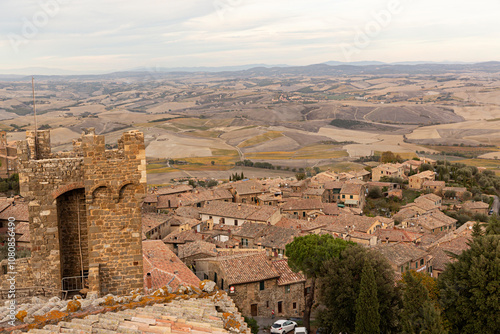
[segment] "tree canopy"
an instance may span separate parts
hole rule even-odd
[[[334,257],[338,257],[342,251],[349,245],[353,243],[328,235],[320,235],[313,234],[295,238],[293,242],[286,245],[286,249],[285,253],[288,258],[288,264],[293,271],[297,272],[301,271],[309,278],[311,278],[311,291],[306,297],[304,313],[304,325],[310,332],[310,316],[314,299],[315,286],[316,278],[321,277],[325,272],[324,263]]]
[[[377,288],[373,268],[370,263],[370,261],[365,261],[361,276],[360,289],[356,304],[356,308],[355,329],[357,334],[369,334],[371,333],[376,334],[380,333],[379,325],[380,325],[379,303],[377,295]]]
[[[330,235],[322,235],[313,234],[295,238],[293,242],[286,245],[286,251],[285,253],[288,258],[288,264],[292,270],[296,272],[301,271],[308,277],[320,277],[324,271],[324,263],[333,257],[338,257],[342,251],[350,244],[354,245],[354,243],[346,241],[342,239],[336,238]]]
[[[451,332],[462,333],[497,333],[500,326],[500,283],[498,276],[500,272],[500,234],[478,237],[473,240],[469,249],[456,256],[457,261],[449,264],[439,278],[440,300],[443,309],[443,313],[450,325]]]
[[[402,326],[404,333],[418,334],[423,333],[441,334],[446,333],[444,328],[439,309],[436,307],[437,295],[435,300],[431,299],[429,289],[434,290],[436,285],[434,279],[425,273],[420,273],[413,271],[407,271],[403,277],[403,286],[404,290],[403,297],[403,303]]]
[[[376,294],[378,299],[380,319],[379,328],[381,333],[399,333],[399,317],[401,306],[401,296],[399,287],[395,285],[394,276],[394,271],[380,253],[357,245],[346,247],[338,257],[334,257],[324,264],[326,271],[324,277],[320,280],[321,302],[325,307],[318,311],[317,316],[322,327],[328,328],[330,332],[336,333],[343,332],[352,333],[356,332],[355,326],[358,300],[361,289],[361,277],[366,260],[370,263],[373,270],[376,286]]]

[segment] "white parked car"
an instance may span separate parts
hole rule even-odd
[[[287,333],[293,330],[294,330],[297,325],[298,324],[290,320],[277,320],[271,327],[270,332],[273,333],[278,334],[282,334]]]
[[[296,327],[295,330],[295,334],[308,334],[307,329],[304,327]]]

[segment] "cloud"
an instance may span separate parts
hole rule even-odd
[[[86,70],[127,69],[146,64],[165,67],[188,66],[210,66],[252,63],[276,63],[305,64],[331,60],[343,60],[339,45],[352,44],[359,33],[394,1],[400,2],[401,11],[391,16],[388,24],[370,39],[370,45],[354,55],[354,60],[400,61],[421,59],[430,60],[456,59],[493,60],[499,55],[497,44],[500,33],[496,17],[500,9],[500,2],[492,0],[478,0],[474,4],[449,0],[337,0],[298,1],[294,0],[198,0],[176,1],[154,0],[133,1],[127,0],[47,0],[31,1],[3,0],[0,15],[0,44],[2,48],[0,63],[3,68],[36,67],[60,67],[71,70]],[[46,23],[38,27],[36,32],[15,49],[8,37],[14,35],[23,37],[26,22],[34,23],[36,16],[42,17],[50,3],[60,3],[59,8],[53,10]]]

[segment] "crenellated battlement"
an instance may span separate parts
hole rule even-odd
[[[144,135],[137,131],[130,131],[123,134],[118,143],[118,149],[106,150],[104,136],[95,134],[95,130],[91,128],[84,131],[81,137],[73,142],[73,152],[52,153],[50,145],[50,131],[27,131],[26,140],[18,143],[20,193],[29,200],[30,235],[32,247],[31,263],[37,285],[58,290],[65,288],[63,278],[88,274],[90,268],[99,268],[99,275],[89,275],[100,282],[89,282],[91,286],[97,287],[102,294],[110,293],[121,294],[143,286],[141,235],[141,202],[146,190],[146,167]]]

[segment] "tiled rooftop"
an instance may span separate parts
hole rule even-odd
[[[145,283],[147,273],[151,274],[153,283],[152,288],[157,289],[169,285],[172,289],[176,289],[180,284],[184,283],[198,286],[200,281],[192,271],[160,240],[151,240],[142,242],[143,248],[143,257],[144,275]]]
[[[421,258],[426,256],[428,254],[424,251],[411,244],[405,243],[397,243],[395,244],[384,244],[378,245],[375,249],[381,253],[388,260],[398,266],[408,263],[410,261],[414,261]]]
[[[383,242],[413,242],[421,237],[422,233],[413,232],[402,229],[378,229],[374,234]]]
[[[287,211],[300,210],[307,210],[322,209],[323,207],[323,203],[318,199],[289,199],[291,200],[287,200],[282,206],[282,209]]]
[[[280,275],[276,269],[271,264],[268,260],[265,252],[260,252],[256,254],[250,254],[238,255],[223,257],[218,257],[217,259],[220,263],[226,275],[227,279],[229,285],[255,282],[279,277]]]
[[[160,188],[155,192],[159,195],[166,195],[179,193],[191,191],[194,188],[190,185],[175,185],[177,186],[173,186],[163,187]]]
[[[169,216],[164,214],[152,213],[147,213],[147,212],[142,214],[142,229],[143,233],[146,233],[151,230],[166,222]]]
[[[244,195],[262,193],[267,192],[267,188],[260,183],[256,181],[252,180],[247,180],[249,181],[243,181],[232,183],[231,182],[231,186],[238,195]]]
[[[67,305],[68,301],[61,301],[57,298],[45,303],[37,304],[36,309],[44,310],[38,318],[31,322],[7,329],[7,332],[18,334],[29,329],[29,333],[38,334],[67,333],[95,334],[113,334],[117,333],[126,334],[158,333],[179,334],[212,334],[235,333],[250,334],[250,330],[233,302],[225,292],[218,291],[213,282],[204,281],[194,286],[182,286],[171,294],[161,289],[156,291],[151,295],[143,295],[139,293],[128,296],[115,296],[109,295],[105,298],[83,299],[78,301],[82,306],[82,310],[72,313],[67,311],[65,306],[62,311],[57,311],[63,304]],[[22,304],[22,308],[30,312],[35,304]],[[48,312],[53,305],[55,309]]]
[[[254,238],[260,236],[260,235],[263,231],[267,229],[268,226],[265,224],[257,223],[245,222],[244,224],[239,227],[235,228],[233,231],[233,235],[236,236],[246,238]]]
[[[363,184],[351,183],[345,182],[340,191],[341,194],[352,195],[360,195],[363,191],[364,186]]]
[[[190,192],[175,194],[165,195],[159,196],[158,201],[157,208],[177,208],[183,206],[188,206],[211,201],[232,200],[233,198],[232,194],[226,189],[222,188],[213,188],[215,189],[197,190]]]
[[[176,232],[171,233],[161,240],[165,243],[170,243],[179,244],[192,241],[198,240],[202,240],[202,235],[192,230],[186,230],[188,231]]]
[[[309,231],[317,229],[322,227],[326,225],[327,223],[323,223],[317,220],[311,221],[304,220],[298,219],[292,219],[283,217],[280,221],[275,224],[275,226],[285,228],[293,229],[301,231]]]
[[[207,256],[213,256],[217,255],[216,248],[214,244],[204,241],[200,240],[195,241],[191,242],[185,244],[179,245],[178,252],[178,257],[181,259],[200,254],[203,254]]]
[[[195,207],[191,206],[184,206],[180,207],[175,210],[175,214],[179,216],[184,217],[196,219],[199,219],[200,217],[199,209]]]
[[[299,235],[301,231],[271,225],[264,231],[263,235],[262,235],[254,240],[254,243],[259,244],[264,247],[279,249],[284,249],[287,244],[293,241],[294,237]]]
[[[284,285],[297,283],[306,281],[305,277],[301,272],[297,273],[292,271],[288,264],[288,260],[284,259],[280,259],[282,260],[277,260],[272,262],[272,264],[277,272],[278,272],[280,276],[278,280],[278,285]]]
[[[238,219],[245,219],[254,213],[261,208],[257,206],[238,203],[226,202],[211,202],[211,203],[200,209],[200,213],[207,215],[235,218]]]
[[[22,221],[27,222],[29,221],[28,206],[28,202],[23,200],[3,199],[0,205],[0,219],[6,220],[10,217],[14,217],[18,221]]]

